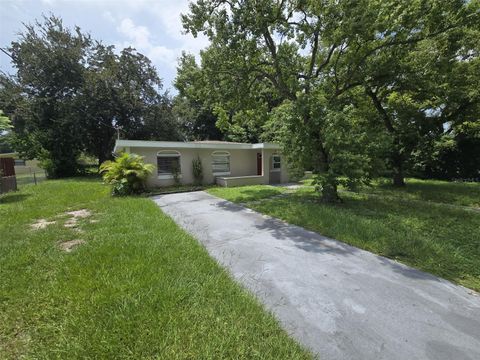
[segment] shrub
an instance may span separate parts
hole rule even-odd
[[[106,183],[113,185],[112,194],[115,195],[128,195],[142,192],[145,188],[145,181],[152,172],[154,168],[154,166],[150,164],[145,164],[142,157],[136,154],[121,153],[114,161],[106,161],[100,165],[100,169],[103,179]]]
[[[179,163],[175,162],[172,165],[171,169],[174,182],[176,186],[180,185],[180,175],[181,175]]]
[[[195,158],[192,161],[192,170],[194,178],[194,184],[198,186],[201,185],[202,185],[203,179],[203,172],[202,163],[200,157]]]

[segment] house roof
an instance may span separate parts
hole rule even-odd
[[[203,140],[199,141],[191,141],[192,143],[196,143],[213,144],[244,144],[246,143],[236,142],[223,141],[217,140]]]
[[[128,140],[116,140],[114,151],[116,151],[120,148],[128,147],[131,148],[170,148],[175,149],[179,148],[206,149],[268,149],[281,150],[281,145],[274,143],[258,143],[254,144],[248,143],[241,143],[218,141],[199,141],[185,142],[163,141]]]

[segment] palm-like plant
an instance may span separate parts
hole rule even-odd
[[[150,164],[145,164],[142,157],[136,154],[122,153],[113,161],[106,161],[100,165],[100,172],[105,182],[113,185],[113,195],[126,195],[134,193],[140,193],[145,187],[145,181],[154,170],[154,166]]]

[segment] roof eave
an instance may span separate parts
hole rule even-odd
[[[235,143],[229,144],[200,143],[188,142],[159,141],[130,140],[116,140],[114,151],[116,151],[120,148],[124,147],[133,148],[137,147],[148,148],[179,148],[186,149],[184,148],[197,149],[281,149],[280,145],[272,143],[242,144]]]

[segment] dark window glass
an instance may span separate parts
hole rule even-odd
[[[170,175],[174,173],[174,169],[176,168],[178,173],[180,173],[180,156],[163,156],[159,155],[157,158],[157,161],[158,175]]]

